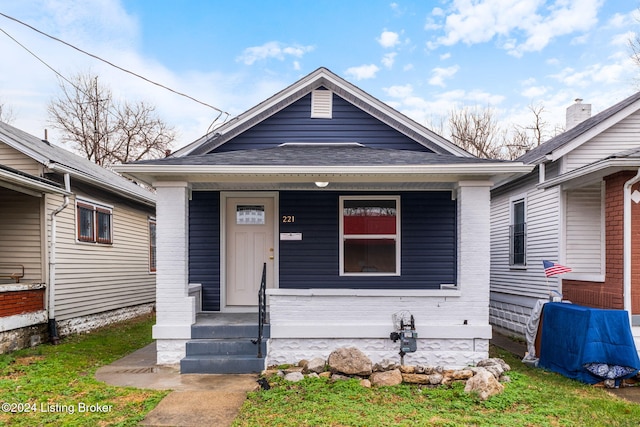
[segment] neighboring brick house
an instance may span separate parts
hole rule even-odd
[[[146,312],[151,312],[155,301],[155,198],[154,194],[112,172],[68,151],[0,121],[0,353],[17,349],[76,332],[85,331]]]
[[[640,178],[640,93],[637,93],[591,117],[591,106],[578,101],[567,109],[568,130],[521,156],[518,160],[536,167],[533,172],[492,190],[491,259],[491,323],[510,332],[523,334],[531,310],[538,299],[547,299],[550,291],[555,290],[574,303],[597,308],[623,309],[629,311],[633,325],[640,325]],[[546,279],[541,260],[555,261],[572,268],[572,272]]]
[[[393,313],[408,311],[414,315],[418,336],[417,352],[406,355],[413,362],[460,368],[488,356],[491,328],[489,324],[489,189],[495,184],[533,169],[520,163],[478,159],[322,67],[166,159],[122,165],[117,170],[157,188],[158,257],[157,323],[154,327],[159,364],[178,363],[198,342],[199,322],[211,313],[256,312],[261,272],[265,263],[270,331],[264,364],[294,363],[303,358],[326,357],[335,348],[347,345],[360,347],[375,361],[388,357],[398,357],[399,345],[390,339]],[[195,353],[188,359],[195,373],[210,365],[207,352]],[[190,284],[202,285],[202,310],[209,313],[200,315],[189,292]]]

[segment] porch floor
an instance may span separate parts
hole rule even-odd
[[[212,312],[196,313],[196,321],[195,325],[202,326],[214,326],[237,325],[245,326],[246,325],[258,325],[258,313],[234,313]],[[269,320],[268,312],[267,315],[267,324]]]

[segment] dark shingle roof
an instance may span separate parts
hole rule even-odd
[[[547,155],[569,143],[584,133],[595,127],[617,113],[623,110],[640,99],[640,91],[618,103],[587,119],[565,132],[551,139],[521,156],[517,160],[526,164],[536,162]]]
[[[171,165],[212,165],[265,166],[359,166],[394,165],[441,165],[452,164],[505,163],[498,160],[490,160],[426,152],[373,148],[357,145],[328,144],[324,145],[308,144],[290,144],[270,148],[246,150],[179,157],[172,157],[158,160],[140,161],[132,164]]]

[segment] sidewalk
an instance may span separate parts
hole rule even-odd
[[[150,412],[140,425],[145,426],[218,426],[223,427],[231,425],[245,400],[247,391],[258,390],[257,375],[250,374],[244,375],[180,374],[178,367],[164,367],[156,365],[156,350],[155,342],[111,364],[97,370],[96,379],[112,385],[173,391],[161,401],[155,409]]]

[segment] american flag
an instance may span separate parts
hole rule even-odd
[[[568,267],[549,261],[543,260],[543,264],[546,277],[550,277],[554,275],[566,273],[572,271],[572,269]]]

